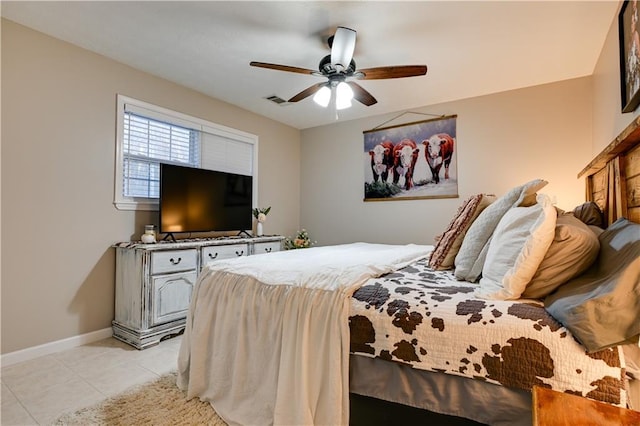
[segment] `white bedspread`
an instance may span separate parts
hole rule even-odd
[[[400,268],[428,255],[432,247],[413,245],[404,246],[356,243],[346,245],[281,252],[213,262],[203,269],[195,287],[178,360],[178,386],[188,392],[188,398],[196,397],[210,402],[218,414],[230,425],[331,425],[348,424],[349,298],[356,289],[368,279]]]

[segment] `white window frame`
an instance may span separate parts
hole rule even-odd
[[[125,108],[143,110],[142,115],[196,130],[214,137],[219,137],[222,142],[227,141],[232,144],[236,142],[250,144],[251,152],[250,164],[243,164],[244,173],[237,170],[237,161],[231,161],[225,162],[224,155],[218,160],[222,161],[211,167],[200,167],[221,171],[251,175],[253,179],[253,186],[252,190],[254,207],[258,205],[258,166],[257,162],[258,154],[258,136],[165,108],[122,95],[118,94],[117,99],[115,178],[114,201],[115,207],[120,210],[134,210],[157,211],[159,207],[158,199],[150,198],[128,197],[123,196],[124,181],[123,177],[124,157],[124,120]],[[202,145],[204,137],[200,137],[198,142]]]

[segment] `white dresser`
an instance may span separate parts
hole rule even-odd
[[[143,349],[157,344],[164,338],[181,333],[185,326],[186,316],[196,278],[202,268],[207,262],[236,257],[269,253],[282,250],[283,236],[269,236],[268,237],[203,239],[145,244],[138,242],[116,244],[115,320],[112,322],[114,337],[139,349]]]

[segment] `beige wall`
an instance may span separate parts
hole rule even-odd
[[[109,246],[142,233],[144,224],[157,222],[157,214],[120,211],[113,207],[116,97],[118,93],[258,135],[259,139],[259,205],[274,206],[266,224],[265,232],[291,235],[299,226],[299,181],[300,131],[211,98],[10,22],[2,20],[2,192],[2,354],[109,327],[114,313],[114,252]]]
[[[594,157],[604,148],[615,139],[618,134],[631,123],[634,118],[640,114],[640,108],[633,112],[622,114],[621,101],[619,51],[618,24],[616,16],[613,20],[592,77],[594,98],[593,105],[593,132],[592,153]]]
[[[457,115],[457,161],[460,199],[363,202],[363,131],[371,129],[399,114],[392,114],[309,129],[302,131],[302,167],[301,223],[321,245],[356,241],[431,244],[435,236],[444,229],[463,199],[475,193],[486,192],[501,195],[510,188],[536,178],[543,178],[550,182],[543,192],[556,197],[560,208],[571,209],[584,200],[584,183],[575,177],[591,158],[591,119],[592,87],[590,77],[577,79],[420,108],[411,110],[424,113]],[[389,124],[398,124],[430,118],[418,115],[407,115]]]

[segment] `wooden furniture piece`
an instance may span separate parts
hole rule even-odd
[[[114,337],[139,349],[143,349],[158,344],[163,338],[181,333],[184,329],[187,311],[190,303],[193,286],[200,271],[207,262],[243,256],[281,251],[284,237],[280,236],[250,238],[226,238],[178,241],[153,244],[145,244],[138,242],[116,244],[116,265],[115,318],[112,324]]]
[[[640,412],[622,408],[574,395],[555,391],[536,386],[533,389],[533,399],[532,406],[534,426],[571,426],[575,425],[586,426],[635,426],[640,425]]]
[[[586,176],[586,201],[595,201],[603,212],[606,225],[610,224],[620,217],[625,217],[634,222],[640,223],[640,117],[636,117],[611,143],[578,174],[578,178]]]

